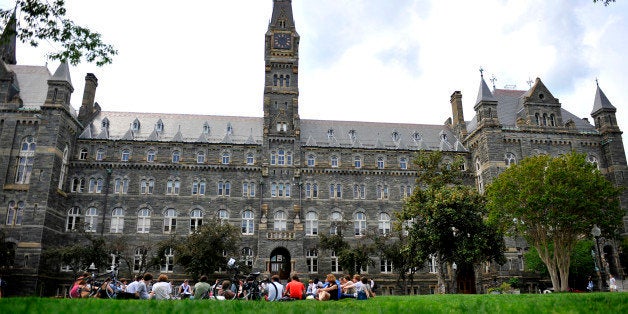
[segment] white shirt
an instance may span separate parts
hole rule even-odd
[[[154,294],[151,298],[158,300],[164,300],[171,299],[171,295],[172,288],[169,282],[158,282],[152,285],[152,291]]]
[[[133,281],[133,282],[127,285],[126,290],[127,293],[135,293],[137,290],[139,282],[137,281]]]
[[[268,297],[268,301],[275,301],[281,299],[284,293],[284,287],[281,283],[277,282],[272,282],[267,285]],[[273,284],[277,288],[277,289],[273,288]]]

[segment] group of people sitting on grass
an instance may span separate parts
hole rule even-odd
[[[207,276],[201,276],[199,281],[192,287],[187,279],[174,291],[173,286],[166,274],[162,274],[158,277],[157,282],[153,283],[153,276],[149,273],[136,277],[134,281],[129,284],[124,277],[115,283],[109,277],[102,283],[95,283],[89,273],[85,273],[74,282],[69,294],[71,298],[79,298],[94,297],[107,298],[114,295],[119,299],[145,299],[166,300],[179,298],[184,299],[232,299],[243,296],[245,283],[241,281],[233,285],[229,280],[221,281],[217,279],[214,285],[209,284]],[[262,282],[260,289],[264,297],[268,301],[302,300],[309,299],[324,301],[351,298],[362,300],[375,297],[373,290],[373,281],[359,275],[350,276],[346,275],[337,280],[334,274],[329,274],[323,283],[317,279],[309,280],[307,286],[300,281],[298,275],[293,275],[290,281],[284,286],[277,275],[272,276],[270,281]]]

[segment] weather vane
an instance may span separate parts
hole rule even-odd
[[[530,77],[527,82],[529,86],[530,89],[531,87],[533,82]]]
[[[481,76],[483,79],[483,74],[484,70],[481,66],[479,70],[481,74]]]
[[[495,76],[493,74],[490,80],[491,81],[493,86],[493,90],[494,90],[496,89],[495,84],[495,83],[497,80]]]
[[[595,81],[597,86],[599,87],[599,81],[597,77],[596,77]]]

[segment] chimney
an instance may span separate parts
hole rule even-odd
[[[455,91],[451,96],[450,100],[452,111],[452,117],[453,115],[452,124],[453,129],[461,139],[467,135],[466,124],[464,119],[462,103],[462,95],[460,91]]]
[[[98,85],[98,80],[93,73],[88,73],[85,78],[85,84],[83,97],[82,104],[79,110],[79,114],[78,118],[81,123],[85,125],[92,119],[95,114],[94,109],[94,104],[96,89]]]

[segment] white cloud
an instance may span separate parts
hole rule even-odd
[[[609,99],[618,109],[619,125],[628,128],[628,109],[622,108],[622,92],[627,84],[628,63],[625,59],[628,10],[628,3],[622,0],[605,8],[588,0],[565,1],[524,0],[447,1],[391,0],[293,0],[297,30],[301,36],[300,65],[300,114],[305,118],[440,124],[451,115],[449,97],[454,90],[462,90],[466,120],[471,119],[479,81],[478,67],[485,67],[487,78],[495,74],[497,87],[514,84],[519,89],[527,89],[526,80],[539,76],[561,101],[564,108],[579,116],[588,116],[592,108],[596,76]],[[261,116],[264,73],[263,54],[264,37],[271,14],[272,0],[204,1],[183,0],[165,5],[149,1],[103,1],[67,0],[68,14],[78,22],[98,31],[120,51],[113,64],[100,69],[85,63],[72,71],[75,94],[72,101],[77,108],[82,98],[83,78],[87,72],[94,72],[100,80],[96,99],[105,110],[196,113],[207,114]],[[19,64],[44,64],[43,54],[49,46],[45,44],[36,49],[19,46],[18,59]],[[53,62],[50,67],[52,72],[57,64]]]

